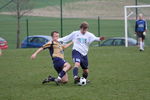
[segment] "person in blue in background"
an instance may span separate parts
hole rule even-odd
[[[139,14],[139,17],[137,21],[136,20],[135,29],[135,34],[137,35],[138,39],[139,50],[142,51],[144,51],[144,41],[147,29],[147,24],[145,20],[144,19],[143,14]]]

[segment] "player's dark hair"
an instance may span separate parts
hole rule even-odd
[[[58,33],[58,34],[60,33],[56,31],[52,31],[54,32],[51,32],[51,36],[53,37],[54,33]]]
[[[89,24],[87,22],[83,22],[82,24],[81,22],[80,29],[85,29],[89,28]]]

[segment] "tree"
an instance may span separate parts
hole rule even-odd
[[[3,9],[8,9],[6,10],[11,12],[9,13],[12,13],[13,16],[14,14],[17,20],[17,28],[16,43],[16,48],[20,48],[20,30],[21,26],[20,21],[21,19],[25,14],[30,12],[33,8],[33,4],[30,3],[30,0],[5,0],[7,1],[4,0],[2,1],[0,1],[0,4],[3,6],[0,6],[0,10]]]
[[[21,29],[20,21],[21,19],[24,15],[32,10],[32,6],[33,5],[29,4],[30,0],[13,0],[13,2],[15,5],[15,10],[17,21],[17,29],[16,42],[16,48],[20,48],[20,27]]]

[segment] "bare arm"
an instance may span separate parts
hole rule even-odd
[[[35,59],[37,54],[38,54],[45,49],[41,48],[43,47],[40,48],[34,52],[31,56],[31,59]]]
[[[73,42],[71,42],[63,46],[64,49],[67,48],[73,44]]]

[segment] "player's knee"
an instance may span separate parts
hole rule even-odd
[[[72,66],[68,63],[66,63],[66,67],[69,69],[71,69]]]
[[[75,62],[75,67],[80,67],[80,63],[79,62]]]
[[[72,67],[68,62],[68,67],[71,68]]]

